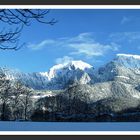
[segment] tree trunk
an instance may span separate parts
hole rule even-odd
[[[2,111],[1,120],[4,121],[6,120],[5,115],[5,108],[6,104],[7,103],[3,102],[2,107]]]
[[[25,101],[25,111],[24,109],[25,113],[24,120],[27,121],[27,115],[28,103],[28,96],[27,94]]]

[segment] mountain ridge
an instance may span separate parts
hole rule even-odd
[[[13,80],[17,80],[21,81],[26,85],[34,89],[51,89],[49,90],[56,89],[64,89],[74,84],[93,84],[99,82],[111,81],[116,79],[120,79],[125,82],[132,83],[136,83],[140,82],[137,77],[140,77],[140,55],[122,54],[117,54],[115,58],[111,61],[105,65],[101,67],[95,71],[93,66],[87,63],[80,60],[74,61],[67,63],[55,65],[47,72],[37,72],[31,73],[15,72],[11,70],[4,71],[9,79]]]

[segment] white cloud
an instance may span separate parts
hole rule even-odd
[[[135,24],[139,23],[140,17],[138,16],[132,16],[128,15],[130,16],[123,16],[120,22],[120,24],[124,25],[122,24],[126,25],[124,24],[129,24],[134,25],[132,24],[136,25],[133,23],[137,23]]]
[[[76,55],[81,54],[86,56],[86,57],[101,56],[105,55],[108,51],[118,51],[118,49],[120,46],[114,43],[112,43],[108,45],[101,44],[97,42],[93,43],[88,43],[74,44],[70,44],[70,48],[71,46],[74,50],[75,51],[71,52],[72,55]]]
[[[82,55],[88,58],[95,56],[102,56],[106,54],[107,52],[112,51],[118,51],[118,49],[120,46],[114,43],[105,44],[98,42],[94,40],[94,37],[92,33],[82,33],[77,36],[72,37],[68,38],[67,37],[63,38],[59,38],[54,40],[50,39],[45,40],[37,44],[32,44],[28,46],[30,49],[35,50],[39,50],[44,48],[48,46],[56,46],[64,48],[62,49],[69,48],[70,50],[69,55]],[[64,58],[62,59],[68,59],[66,58],[68,57]]]
[[[65,56],[61,58],[57,58],[55,62],[58,64],[62,64],[70,62],[74,59],[73,58],[68,56]]]
[[[116,33],[110,34],[109,39],[113,41],[118,42],[126,41],[130,43],[133,42],[139,41],[140,39],[140,32],[119,32],[121,33]]]
[[[102,56],[106,54],[107,52],[112,51],[118,51],[118,50],[120,46],[115,43],[111,42],[110,44],[105,44],[95,41],[92,33],[83,33],[79,35],[70,39],[71,40],[67,40],[67,42],[66,46],[70,47],[71,49],[72,47],[72,53],[71,51],[70,55],[83,55],[87,57],[88,58],[95,56]]]
[[[86,33],[82,33],[77,36],[73,37],[68,39],[67,41],[71,43],[74,42],[78,42],[76,43],[81,42],[89,42],[87,43],[92,42],[94,41],[92,33],[88,33],[90,32]]]
[[[121,21],[121,24],[125,24],[131,21],[131,18],[129,17],[124,16]]]
[[[33,50],[39,50],[43,49],[43,48],[54,44],[55,42],[55,40],[50,39],[46,39],[48,40],[45,40],[39,43],[29,44],[27,47]]]

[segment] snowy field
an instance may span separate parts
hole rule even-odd
[[[72,123],[62,122],[64,123],[58,122],[60,123],[52,122],[0,122],[0,131],[139,131],[140,129],[140,124],[139,122],[133,123],[135,122],[129,123],[107,123],[109,122],[103,123]]]

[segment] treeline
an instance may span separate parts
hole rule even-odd
[[[61,121],[74,122],[101,122],[111,121],[109,122],[116,121],[140,121],[140,101],[136,99],[128,98],[107,98],[99,101],[91,102],[91,96],[92,88],[89,93],[89,86],[79,85],[75,85],[66,89],[65,91],[61,91],[55,95],[45,97],[43,96],[38,99],[33,98],[37,95],[36,91],[28,87],[28,85],[23,85],[20,81],[10,80],[4,73],[2,69],[0,69],[0,120],[3,121],[50,121],[63,122]]]
[[[19,81],[12,82],[4,73],[2,69],[0,69],[0,120],[4,121],[11,120],[29,120],[30,118],[31,113],[33,109],[33,103],[31,98],[32,92],[33,91],[29,88],[25,86]]]

